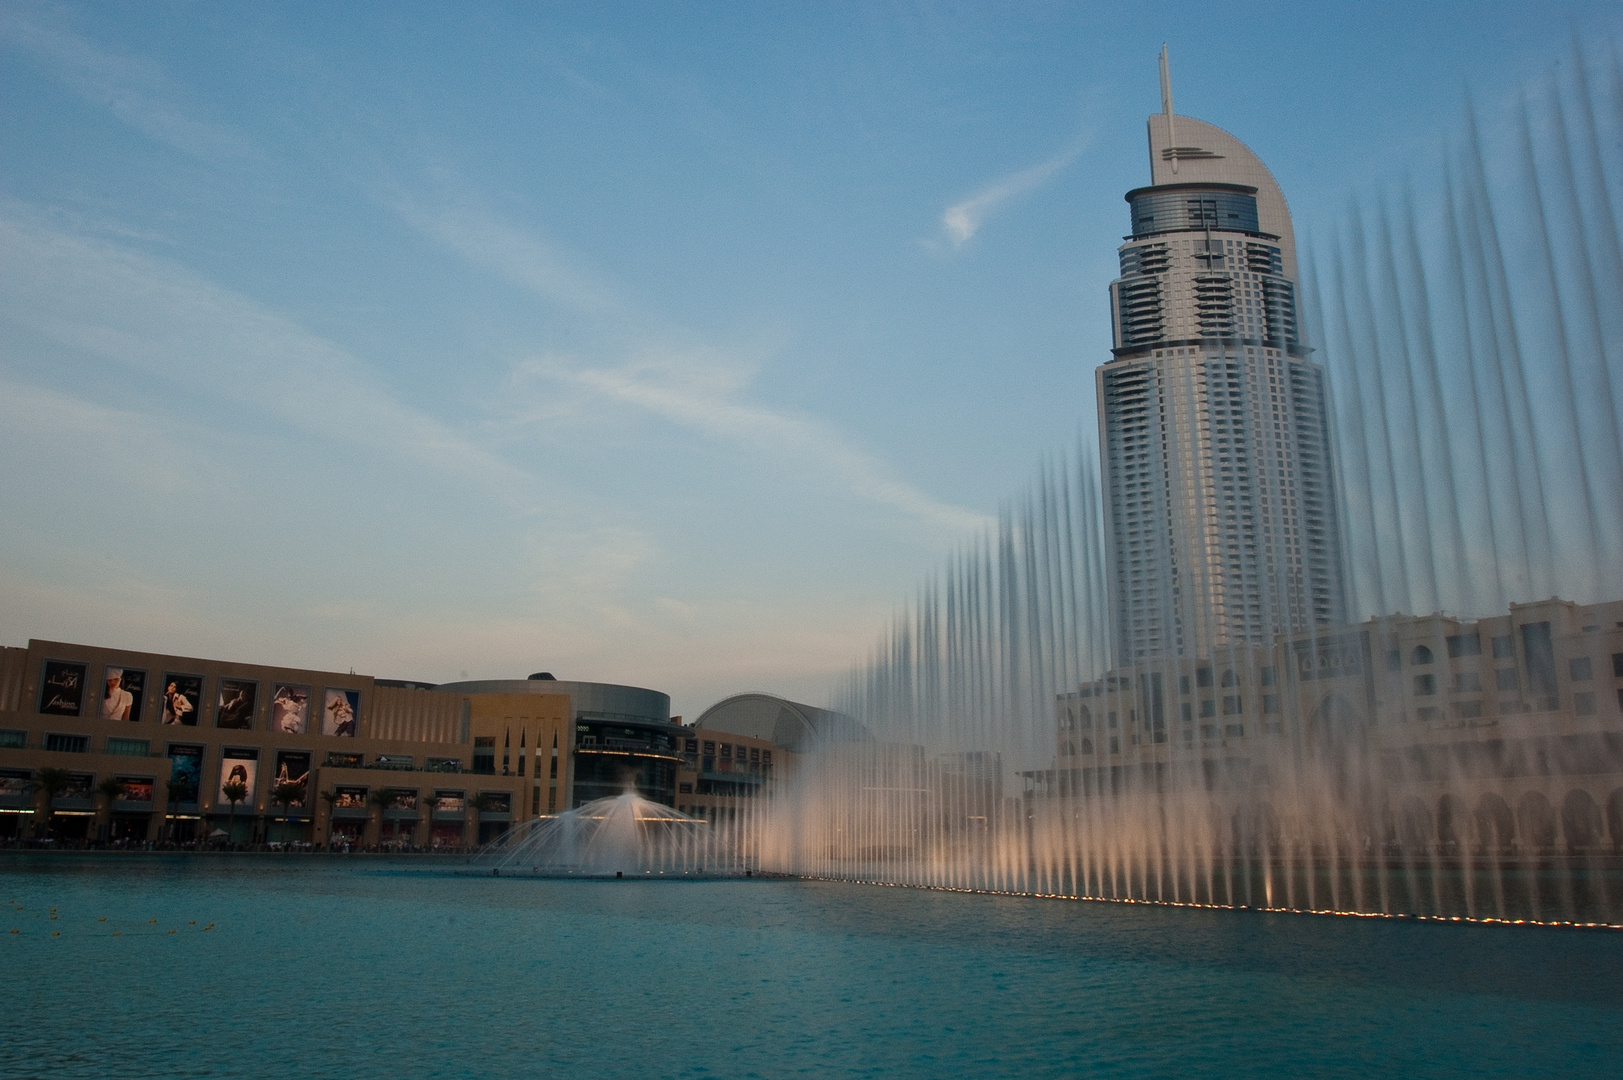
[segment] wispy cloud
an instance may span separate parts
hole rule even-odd
[[[975,235],[990,214],[1008,200],[1041,186],[1058,172],[1073,162],[1082,152],[1085,143],[1079,142],[1046,162],[998,178],[968,198],[947,208],[942,215],[942,227],[954,248],[960,247]]]
[[[613,317],[615,333],[604,336],[600,358],[550,356],[525,362],[514,372],[520,382],[543,377],[658,416],[715,440],[740,447],[753,459],[791,457],[798,467],[820,470],[856,496],[890,508],[932,527],[956,531],[983,528],[991,522],[985,515],[936,500],[896,477],[880,460],[852,446],[850,439],[828,424],[747,401],[744,396],[757,366],[717,348],[690,344],[692,335],[643,317],[613,290],[574,266],[576,262],[527,232],[467,210],[427,212],[404,200],[396,206],[408,222],[471,261],[495,271],[546,298],[588,316]],[[641,338],[641,344],[627,348],[626,337]]]
[[[611,287],[579,267],[559,249],[528,230],[517,228],[488,214],[463,206],[432,205],[428,200],[394,198],[389,204],[410,226],[473,263],[487,267],[511,281],[575,313],[597,319],[627,320],[632,314],[630,307]]]
[[[742,400],[748,368],[708,349],[672,354],[652,349],[628,363],[611,367],[590,367],[553,357],[526,365],[526,370],[652,414],[718,441],[739,447],[755,460],[776,458],[830,477],[856,497],[887,507],[931,527],[955,532],[982,529],[992,522],[983,514],[937,500],[897,477],[882,461],[856,448],[837,430],[812,418],[797,416]]]
[[[376,454],[414,461],[493,485],[511,498],[540,499],[534,479],[430,416],[404,405],[348,352],[248,300],[201,279],[180,266],[97,239],[65,233],[21,215],[14,204],[0,212],[0,314],[105,360],[163,378],[190,391],[220,396],[327,439],[359,445]]]
[[[65,84],[93,105],[105,108],[123,122],[154,139],[194,157],[211,161],[257,157],[248,141],[227,126],[199,119],[176,101],[180,96],[158,65],[148,60],[117,55],[65,30],[28,17],[18,8],[0,12],[0,41],[32,55]]]

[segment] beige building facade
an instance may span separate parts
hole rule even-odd
[[[1290,805],[1334,802],[1337,786],[1355,790],[1371,816],[1355,825],[1372,841],[1412,851],[1593,851],[1623,848],[1623,602],[1584,605],[1554,599],[1511,607],[1505,615],[1471,621],[1442,615],[1381,617],[1351,626],[1277,637],[1271,647],[1244,647],[1124,667],[1060,697],[1056,704],[1056,769],[1026,775],[1036,794],[1087,801],[1140,793],[1172,797],[1177,791],[1204,788],[1236,814],[1289,833]],[[1321,790],[1300,791],[1303,776],[1314,777]]]
[[[134,844],[293,845],[402,849],[462,849],[488,842],[515,824],[577,805],[575,780],[583,753],[594,763],[590,775],[604,776],[621,764],[632,779],[639,752],[603,735],[603,699],[634,699],[648,715],[624,722],[642,732],[670,727],[667,697],[652,690],[540,679],[438,687],[366,676],[35,640],[25,648],[0,648],[0,840]],[[668,749],[669,793],[671,802],[677,753]]]

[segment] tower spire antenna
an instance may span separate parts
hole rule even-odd
[[[1177,149],[1174,134],[1174,113],[1169,64],[1169,51],[1164,42],[1159,57],[1159,68],[1162,104],[1167,126],[1167,155],[1171,163],[1172,172],[1176,174],[1179,168]]]

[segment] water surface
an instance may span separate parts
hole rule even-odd
[[[457,876],[451,863],[369,858],[13,855],[0,858],[0,931],[11,994],[0,1045],[0,1076],[97,1078],[108,1075],[434,1077],[1124,1076],[1614,1076],[1623,1055],[1623,933],[1277,915],[1027,899],[800,881],[558,881]]]

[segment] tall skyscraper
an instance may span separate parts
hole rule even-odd
[[[1227,645],[1269,643],[1274,634],[1344,622],[1346,613],[1323,373],[1299,339],[1296,257],[1289,211],[1278,185],[1262,162],[1232,135],[1201,121],[1174,115],[1165,51],[1161,61],[1163,112],[1148,119],[1151,185],[1127,193],[1133,233],[1119,249],[1121,277],[1110,286],[1114,334],[1113,359],[1095,372],[1108,512],[1108,551],[1116,663],[1157,657],[1208,656]]]

